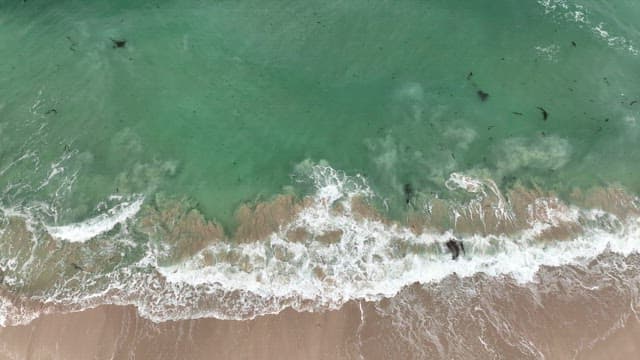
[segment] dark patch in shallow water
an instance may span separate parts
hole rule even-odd
[[[125,39],[111,39],[111,40],[113,44],[113,48],[123,48],[126,46],[127,40]]]
[[[487,100],[489,96],[489,94],[481,90],[479,90],[478,89],[477,94],[482,102],[483,100],[483,102]]]
[[[543,120],[546,121],[548,117],[548,113],[545,109],[541,107],[537,107],[541,112],[543,116]]]
[[[504,186],[506,188],[511,188],[515,183],[517,179],[517,177],[513,175],[507,175],[502,177],[502,186]]]
[[[82,267],[75,263],[71,263],[71,266],[76,270],[80,271],[84,271],[84,269]]]
[[[405,200],[406,204],[409,204],[414,195],[414,191],[413,187],[411,183],[405,183],[403,187],[403,191],[405,196]]]
[[[66,38],[71,44],[68,49],[75,52],[76,50],[77,42],[73,40],[70,36],[66,36]]]
[[[452,260],[456,260],[459,256],[461,250],[464,255],[465,253],[463,242],[452,238],[446,242],[447,249],[448,248],[452,255]]]

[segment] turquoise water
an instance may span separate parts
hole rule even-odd
[[[127,2],[31,1],[0,1],[0,196],[4,208],[30,208],[46,225],[65,225],[96,216],[114,204],[109,196],[154,198],[157,194],[188,198],[207,219],[222,223],[229,234],[235,229],[234,213],[241,204],[267,201],[277,194],[294,192],[299,198],[314,192],[294,175],[299,164],[324,162],[350,175],[362,174],[379,199],[378,208],[392,219],[424,206],[415,199],[456,197],[444,185],[453,172],[495,180],[504,191],[518,184],[567,194],[575,189],[619,184],[633,194],[640,191],[638,138],[640,134],[640,54],[640,6],[630,0],[604,5],[596,1],[323,1],[156,1]],[[123,47],[116,46],[114,40],[127,40]],[[140,259],[141,250],[131,250]]]
[[[36,151],[43,170],[64,151],[64,145],[79,153],[67,162],[80,170],[74,190],[64,201],[67,221],[82,218],[84,210],[70,211],[76,207],[90,208],[116,190],[123,192],[167,191],[196,198],[206,215],[227,222],[239,203],[270,196],[289,183],[293,165],[305,159],[326,160],[337,169],[366,174],[381,192],[397,197],[406,181],[419,190],[438,190],[449,172],[483,168],[500,176],[536,177],[536,181],[565,187],[615,181],[637,190],[639,177],[626,166],[640,159],[626,117],[637,117],[640,104],[628,105],[640,94],[638,57],[624,46],[608,44],[587,25],[564,19],[563,9],[547,13],[539,3],[426,1],[422,2],[328,2],[312,4],[293,2],[182,2],[89,4],[71,1],[46,4],[35,2],[2,5],[2,157],[5,164],[29,151]],[[543,134],[568,141],[563,167],[547,155],[498,168],[508,149],[503,139],[534,146],[544,143]],[[638,10],[629,5],[629,11],[607,20],[605,9],[585,8],[592,24],[605,20],[610,32],[632,44],[639,32],[632,25]],[[127,39],[126,48],[113,48],[111,39]],[[32,167],[27,165],[14,176],[27,176]],[[476,93],[480,89],[490,95],[483,103]],[[550,115],[546,122],[537,107],[546,108]]]

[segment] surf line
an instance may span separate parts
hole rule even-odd
[[[107,212],[81,222],[58,226],[47,226],[46,229],[56,239],[72,242],[85,242],[97,236],[114,228],[117,224],[122,223],[136,215],[140,211],[144,198],[140,197],[135,200],[130,202],[123,202],[111,208]]]

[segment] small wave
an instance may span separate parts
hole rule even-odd
[[[97,216],[78,223],[59,226],[47,226],[46,229],[54,238],[71,242],[84,242],[114,228],[117,224],[122,223],[136,215],[140,210],[144,199],[142,197],[130,202],[123,202],[111,208],[104,213]]]
[[[531,192],[520,193],[521,204],[514,194],[503,195],[493,180],[477,178],[460,173],[452,173],[445,184],[451,192],[462,191],[475,196],[470,202],[449,208],[451,228],[442,232],[426,225],[418,232],[411,225],[392,221],[375,212],[364,200],[377,197],[362,176],[350,176],[325,164],[307,164],[303,175],[315,186],[314,194],[295,204],[282,202],[298,209],[263,238],[232,241],[215,232],[201,231],[206,227],[199,217],[184,216],[172,206],[165,216],[146,218],[144,214],[135,221],[150,222],[152,228],[163,228],[162,218],[176,226],[176,231],[150,236],[146,251],[138,262],[101,273],[81,270],[75,273],[74,280],[58,285],[30,299],[75,310],[104,304],[135,305],[142,316],[157,322],[204,317],[242,320],[279,312],[289,307],[301,311],[335,309],[352,300],[374,301],[394,296],[412,283],[434,284],[456,273],[459,277],[471,277],[481,273],[491,276],[508,276],[520,283],[535,282],[541,267],[581,264],[608,250],[627,255],[640,249],[640,220],[634,211],[625,216],[589,206],[568,205],[550,194]],[[118,204],[104,214],[80,223],[49,228],[49,232],[59,239],[78,242],[85,241],[136,215],[142,204],[142,199]],[[463,240],[467,253],[454,262],[443,244],[465,224],[480,221],[482,225],[471,232],[456,233]],[[209,234],[222,237],[207,239],[199,246],[193,237]],[[171,252],[180,247],[190,249],[185,256],[173,257]],[[508,231],[502,231],[504,223],[518,223]],[[614,203],[624,207],[628,197]],[[264,220],[265,213],[257,213],[252,215]],[[173,239],[176,234],[187,243]]]
[[[640,51],[632,41],[620,35],[614,35],[604,27],[608,26],[602,21],[598,22],[591,20],[589,15],[589,11],[585,6],[578,4],[574,4],[565,0],[537,0],[538,4],[544,8],[546,14],[553,14],[568,21],[573,22],[581,26],[587,26],[596,37],[606,42],[610,47],[623,49],[636,56],[640,55]]]
[[[476,234],[463,236],[468,255],[452,262],[443,243],[452,236],[452,232],[426,231],[418,234],[401,224],[358,216],[352,202],[357,197],[373,195],[366,185],[326,166],[316,166],[311,176],[317,188],[313,200],[291,221],[265,239],[245,244],[215,243],[176,265],[156,267],[166,285],[190,294],[180,306],[184,310],[195,299],[221,294],[241,293],[260,301],[244,301],[243,308],[218,306],[214,309],[199,309],[196,315],[243,319],[277,311],[289,306],[299,310],[313,310],[339,307],[348,301],[359,299],[374,301],[393,296],[412,283],[435,283],[453,274],[464,277],[482,273],[492,276],[508,275],[520,283],[535,282],[537,271],[544,266],[563,266],[591,259],[608,250],[627,255],[640,249],[640,225],[637,218],[622,219],[601,210],[565,205],[558,199],[550,197],[536,198],[526,205],[526,228],[509,234]],[[493,181],[478,179],[454,172],[446,185],[452,190],[460,189],[486,197],[495,196],[496,211],[506,219],[515,217],[510,206]],[[561,228],[565,223],[580,226],[580,230],[565,241],[539,241],[543,234]],[[155,320],[174,319],[163,305],[154,307],[147,304],[142,307],[143,315]],[[303,229],[308,234],[305,241],[293,241],[287,237],[296,229]],[[333,241],[319,240],[331,233],[339,235]]]

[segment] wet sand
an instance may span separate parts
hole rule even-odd
[[[74,313],[43,315],[27,325],[0,328],[0,358],[5,359],[439,359],[629,359],[640,357],[640,322],[636,316],[639,298],[637,287],[640,277],[640,254],[624,257],[613,254],[603,254],[587,264],[542,268],[534,283],[520,284],[507,277],[476,276],[468,278],[448,277],[437,284],[408,286],[394,297],[376,302],[349,302],[339,310],[309,313],[290,310],[245,321],[202,319],[154,323],[138,316],[134,307],[106,306]]]
[[[614,360],[619,360],[636,359],[640,357],[640,321],[635,317],[631,317],[625,326],[619,329],[608,336],[603,338],[594,345],[591,350],[586,351],[578,356],[577,359],[582,360],[597,360],[601,359]]]
[[[131,307],[106,306],[75,313],[46,315],[25,326],[8,327],[0,329],[0,358],[7,359],[181,359],[336,359],[357,358],[354,338],[360,319],[356,304],[350,304],[340,311],[332,311],[316,314],[287,311],[275,316],[264,316],[252,321],[228,321],[212,319],[204,319],[170,322],[157,324],[137,316],[135,309]]]
[[[17,326],[0,329],[0,358],[5,359],[246,359],[421,359],[421,353],[409,350],[405,353],[392,354],[374,345],[376,337],[386,336],[381,327],[374,337],[370,330],[363,335],[360,320],[360,314],[357,304],[350,304],[341,310],[313,314],[290,311],[274,316],[267,316],[251,321],[230,321],[205,319],[171,322],[156,324],[138,317],[132,307],[105,306],[76,313],[46,315],[25,326]],[[631,317],[626,325],[599,340],[592,348],[577,353],[575,359],[586,360],[606,359],[611,360],[637,358],[640,354],[640,321]],[[502,354],[479,353],[477,358],[509,358],[509,351]],[[551,359],[575,358],[559,356],[552,351],[546,357]],[[455,359],[470,359],[473,357],[451,357]]]

